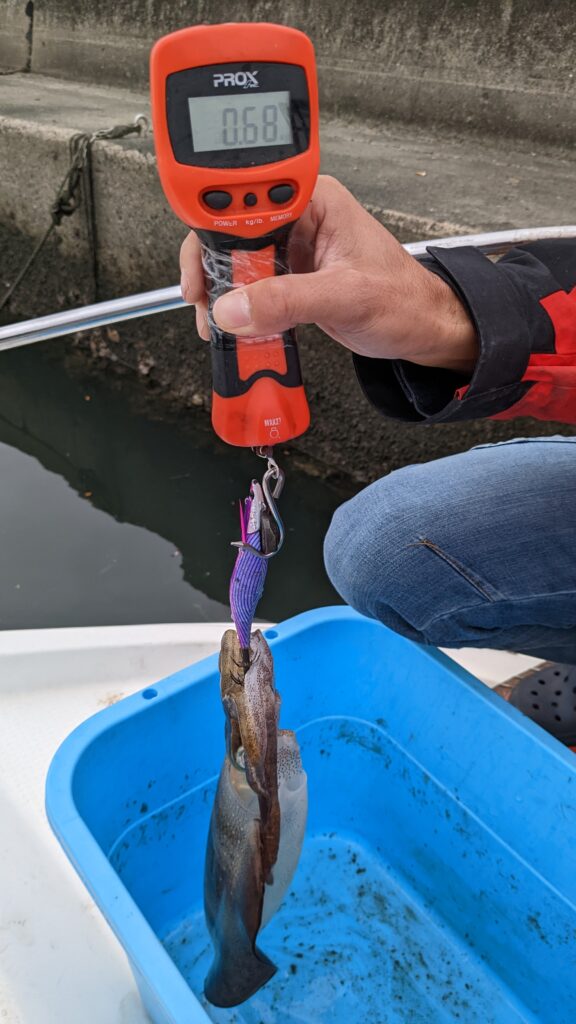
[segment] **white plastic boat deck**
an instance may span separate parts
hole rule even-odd
[[[0,1022],[10,1024],[144,1024],[149,1020],[141,1005],[125,955],[69,863],[49,828],[44,811],[44,784],[48,766],[57,747],[79,723],[102,708],[217,650],[226,624],[196,624],[0,632]],[[537,663],[533,658],[487,651],[446,652],[485,682],[493,686]]]

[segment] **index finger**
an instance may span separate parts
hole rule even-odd
[[[181,285],[183,299],[189,303],[194,304],[205,299],[205,284],[201,258],[201,245],[195,232],[191,231],[182,244],[180,251]]]

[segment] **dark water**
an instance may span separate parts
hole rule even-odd
[[[235,553],[228,542],[238,537],[237,499],[246,493],[252,475],[261,475],[264,464],[251,453],[230,448],[218,442],[200,420],[194,430],[192,415],[183,425],[156,421],[133,411],[125,395],[103,384],[68,376],[59,357],[61,342],[4,352],[0,359],[0,629],[229,619],[227,590]],[[288,534],[283,551],[270,566],[265,594],[258,611],[260,617],[276,621],[305,609],[338,601],[325,574],[322,561],[322,540],[333,511],[347,495],[292,466],[290,458],[283,457],[288,480],[280,503]]]

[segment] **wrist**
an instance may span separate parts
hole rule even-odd
[[[442,278],[424,268],[420,268],[427,277],[427,295],[426,300],[429,317],[427,317],[427,341],[421,352],[410,357],[409,361],[425,366],[447,369],[468,375],[473,373],[479,354],[479,341],[476,329],[467,308],[454,291]]]

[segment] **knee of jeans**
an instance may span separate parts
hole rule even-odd
[[[324,561],[326,570],[332,584],[341,597],[349,604],[355,607],[354,596],[362,590],[364,581],[361,576],[354,554],[362,545],[362,529],[357,520],[355,509],[358,500],[354,498],[342,505],[335,511],[324,541]]]
[[[424,538],[434,537],[439,511],[439,498],[432,488],[423,488],[421,483],[401,469],[363,491],[336,511],[326,537],[324,551],[326,570],[335,588],[346,602],[360,613],[379,620],[395,631],[413,640],[438,646],[464,646],[472,640],[477,647],[482,636],[477,620],[478,609],[490,604],[496,593],[484,582]],[[454,530],[459,530],[458,521],[454,518]]]
[[[347,604],[365,615],[378,618],[398,631],[414,636],[414,630],[406,623],[406,629],[402,628],[404,620],[397,610],[406,603],[403,599],[409,587],[409,574],[397,570],[404,550],[408,554],[408,540],[402,510],[397,507],[396,514],[392,514],[392,504],[398,505],[393,482],[390,477],[380,483],[380,491],[376,503],[370,488],[362,492],[336,510],[324,541],[324,559],[327,573],[334,587]],[[389,560],[378,556],[381,551],[394,552],[394,558]]]
[[[434,525],[438,517],[438,498],[432,488],[426,489],[405,470],[399,470],[363,491],[336,511],[325,539],[324,556],[327,573],[336,590],[349,605],[364,615],[377,619],[395,631],[413,640],[438,645],[456,633],[463,636],[467,633],[459,619],[463,606],[468,607],[471,595],[480,601],[484,600],[456,569],[424,543],[423,538],[434,534]]]

